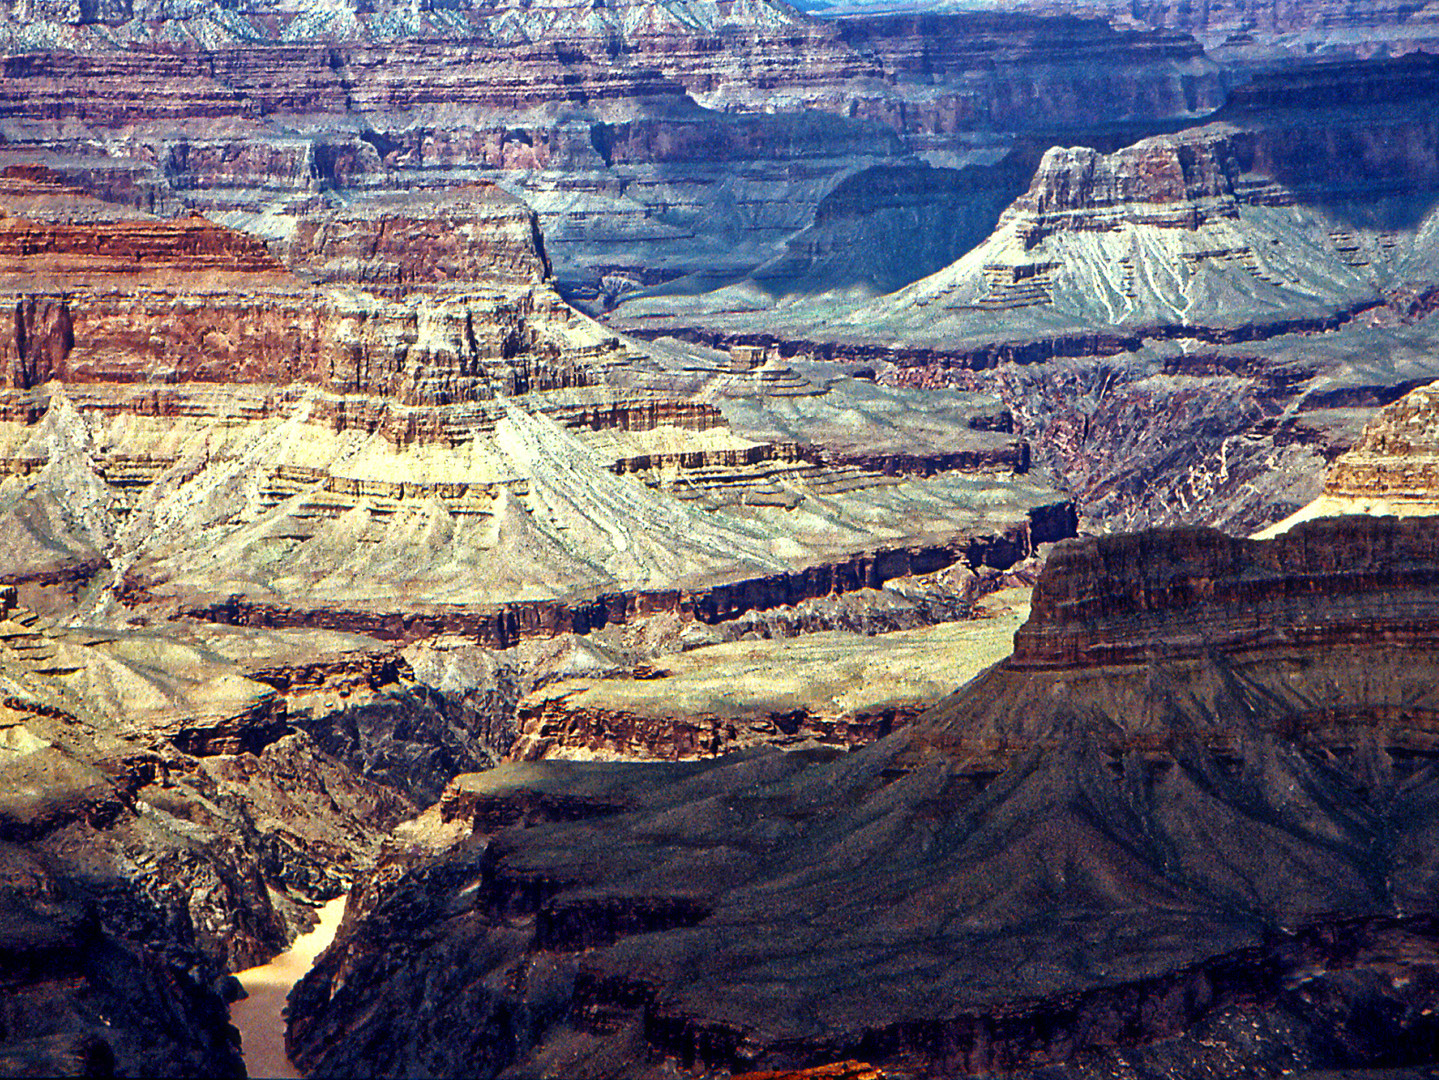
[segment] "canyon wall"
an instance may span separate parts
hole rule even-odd
[[[1224,101],[1220,77],[1193,41],[1178,34],[1112,31],[1104,22],[976,15],[878,18],[835,24],[759,3],[679,20],[666,6],[638,4],[628,17],[600,8],[582,28],[562,9],[453,9],[418,42],[414,25],[367,10],[324,21],[303,11],[158,11],[103,28],[11,12],[9,53],[0,80],[0,127],[12,149],[53,156],[53,164],[95,191],[125,192],[148,210],[177,205],[240,215],[258,232],[281,239],[309,215],[319,192],[401,190],[493,180],[522,195],[540,214],[559,279],[574,296],[596,297],[690,273],[741,272],[778,256],[830,190],[854,172],[878,165],[912,165],[915,152],[958,167],[1003,157],[1017,130],[1089,131],[1085,102],[1101,97],[1115,103],[1115,118],[1140,129],[1205,115]],[[411,12],[424,26],[435,13]],[[167,46],[194,34],[186,49]]]
[[[406,1074],[422,1059],[441,1071],[483,1075],[563,1069],[578,1053],[595,1072],[655,1077],[678,1067],[703,1076],[861,1060],[881,1070],[939,1076],[1077,1077],[1126,1070],[1192,1078],[1227,1068],[1323,1069],[1426,1061],[1436,978],[1432,889],[1433,675],[1432,520],[1347,519],[1301,527],[1288,542],[1240,542],[1204,530],[1163,531],[1068,542],[1049,560],[1015,653],[891,736],[856,752],[756,752],[711,762],[612,767],[600,763],[529,762],[458,780],[440,807],[476,830],[467,843],[374,887],[297,993],[291,1050],[306,1068],[345,1072],[362,1058],[382,1074]],[[444,911],[441,937],[397,961],[395,945]],[[463,999],[476,1034],[456,1039],[450,1017],[461,985],[486,988]],[[397,1004],[424,992],[425,1022]]]
[[[1434,634],[1435,616],[1428,603],[1439,573],[1433,518],[1381,519],[1346,517],[1307,522],[1270,541],[1238,540],[1207,529],[1104,537],[1066,544],[1051,556],[1055,569],[1036,586],[1031,622],[1016,635],[1015,653],[1006,665],[1013,670],[1129,663],[1162,656],[1170,658],[1259,650],[1276,645],[1321,649],[1382,639],[1390,648],[1424,642]]]

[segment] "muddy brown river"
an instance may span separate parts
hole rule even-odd
[[[294,984],[308,972],[317,957],[333,940],[345,909],[345,896],[326,903],[319,911],[319,921],[314,929],[296,939],[292,947],[267,964],[236,973],[248,996],[231,1005],[231,1021],[241,1033],[241,1049],[250,1078],[298,1078],[302,1076],[289,1061],[285,1049],[285,1016],[286,998]]]

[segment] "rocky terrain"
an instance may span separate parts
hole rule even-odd
[[[46,164],[13,164],[0,179],[0,283],[16,316],[4,343],[0,560],[8,749],[6,978],[13,1002],[0,1041],[7,1074],[102,1071],[237,1075],[242,1066],[226,1016],[227,974],[271,957],[312,920],[312,910],[409,848],[455,829],[395,831],[461,774],[531,750],[521,698],[550,682],[596,670],[592,657],[621,656],[632,678],[688,632],[691,646],[743,635],[844,628],[832,663],[849,664],[864,629],[921,628],[968,617],[1004,572],[1075,529],[1072,507],[1033,468],[1008,414],[992,395],[957,392],[935,398],[879,387],[835,364],[794,369],[763,353],[626,344],[557,297],[535,215],[494,186],[324,202],[272,244],[198,214],[170,217],[87,193]],[[812,741],[844,745],[874,737],[925,692],[819,717]],[[628,749],[651,756],[713,756],[729,743],[640,731]],[[785,719],[734,739],[734,746],[793,742]],[[561,720],[573,736],[533,735],[587,752],[582,710]],[[846,422],[857,408],[874,417],[868,430]],[[609,625],[612,645],[583,637]]]
[[[1329,464],[1357,440],[1367,409],[1390,402],[1431,377],[1434,171],[1429,155],[1431,115],[1407,104],[1429,93],[1429,57],[1365,64],[1336,61],[1255,76],[1232,93],[1219,121],[1103,153],[1087,147],[1053,147],[985,241],[938,273],[875,300],[832,291],[800,301],[778,298],[759,276],[700,292],[679,283],[630,294],[617,306],[611,324],[649,336],[671,334],[718,344],[762,343],[784,356],[838,359],[871,367],[885,385],[962,388],[999,394],[1040,460],[1075,494],[1083,518],[1112,528],[1202,522],[1249,534],[1314,500]]]
[[[1423,4],[1072,5],[823,18],[768,0],[376,4],[0,1],[0,300],[9,312],[0,344],[0,1074],[241,1075],[230,974],[268,960],[348,893],[341,934],[291,1000],[290,1051],[310,1075],[805,1076],[1205,1077],[1268,1074],[1398,1076],[1433,1065],[1436,972],[1430,820],[1433,478],[1439,76]]]
[[[7,1075],[168,1074],[243,1075],[236,1037],[226,1023],[227,973],[271,954],[308,923],[310,906],[345,890],[373,862],[390,827],[415,811],[409,800],[350,771],[284,722],[285,704],[272,688],[241,676],[239,666],[269,654],[272,663],[310,651],[317,642],[97,635],[58,628],[17,604],[14,587],[0,589],[0,659],[3,802],[0,806],[5,1014],[0,1063]],[[325,688],[335,694],[344,681],[336,676]]]
[[[1241,541],[1196,528],[1068,542],[1051,556],[1013,654],[897,733],[858,751],[755,752],[694,764],[518,763],[457,781],[440,806],[476,828],[467,843],[379,882],[353,906],[338,940],[297,992],[292,1051],[314,1075],[349,1075],[360,1061],[381,1074],[712,1075],[860,1060],[901,1075],[1204,1076],[1409,1066],[1430,1060],[1434,956],[1430,823],[1434,520],[1351,518],[1305,524],[1277,541]]]
[[[1191,4],[1160,0],[1121,4],[1101,2],[1081,5],[1084,12],[1149,26],[1192,31],[1209,45],[1238,52],[1318,50],[1371,52],[1384,49],[1400,52],[1434,45],[1439,38],[1439,12],[1426,0],[1406,0],[1402,2],[1351,0],[1319,0],[1305,4],[1283,0],[1244,0]],[[1044,10],[1045,0],[1022,5],[1031,10]]]
[[[1016,134],[1036,127],[1086,133],[1096,126],[1083,103],[1099,95],[1115,103],[1114,120],[1142,130],[1203,115],[1223,103],[1220,75],[1190,38],[1018,15],[870,19],[840,25],[811,19],[786,6],[749,3],[716,6],[629,4],[593,9],[579,26],[562,4],[379,10],[121,6],[112,14],[19,4],[0,23],[12,55],[0,77],[0,130],[9,160],[44,160],[87,189],[155,209],[186,205],[284,244],[324,195],[437,188],[490,179],[519,194],[539,213],[563,290],[600,306],[626,290],[692,272],[733,277],[783,255],[837,185],[870,169],[902,177],[892,196],[903,214],[920,213],[931,199],[949,199],[975,220],[930,241],[929,263],[906,270],[894,254],[873,284],[886,287],[944,265],[993,224],[992,199],[966,195],[968,167],[988,167],[1012,150]],[[858,228],[881,243],[893,218],[882,207],[860,206]],[[1022,188],[1026,177],[1001,170],[999,209]]]
[[[693,632],[680,639],[681,652],[657,655],[642,666],[627,668],[598,649],[589,668],[544,674],[516,705],[516,739],[507,756],[517,761],[558,758],[635,760],[692,758],[764,745],[798,748],[815,745],[857,745],[883,737],[1010,650],[1013,634],[1027,612],[1027,588],[1003,590],[977,604],[955,604],[943,590],[933,590],[952,605],[945,611],[882,604],[866,596],[859,628],[827,629],[819,611],[807,631],[793,625],[776,627],[773,615],[763,625],[767,636],[776,629],[789,632],[762,638],[741,621],[739,640],[709,644]],[[907,621],[947,620],[913,629],[893,629]],[[903,586],[908,593],[918,583],[907,579]]]
[[[1433,48],[1439,41],[1439,12],[1429,0],[1307,0],[1204,0],[1200,3],[1165,0],[996,0],[977,4],[934,2],[884,3],[874,0],[808,0],[800,6],[819,15],[858,15],[876,11],[980,8],[1054,15],[1076,15],[1104,19],[1119,27],[1181,30],[1195,35],[1212,54],[1226,61],[1272,63],[1276,57],[1310,55],[1317,52],[1370,56]]]
[[[711,621],[964,561],[1006,568],[1036,544],[1066,535],[1061,496],[1029,473],[1027,450],[992,397],[964,394],[920,407],[900,424],[918,435],[928,422],[944,441],[927,454],[923,439],[826,441],[826,416],[873,397],[877,411],[904,403],[832,368],[810,378],[759,357],[635,352],[565,305],[552,291],[533,215],[493,188],[403,204],[380,199],[318,215],[287,246],[290,264],[323,282],[316,286],[280,264],[257,240],[201,218],[98,220],[101,204],[55,182],[14,176],[8,183],[26,199],[70,200],[50,221],[4,218],[17,237],[8,267],[18,322],[5,356],[10,372],[3,430],[6,577],[38,605],[80,605],[84,619],[139,623],[180,613],[221,622],[350,630],[405,640],[458,629],[494,646],[660,610],[695,611]],[[697,393],[722,400],[782,400],[785,441],[746,438]]]

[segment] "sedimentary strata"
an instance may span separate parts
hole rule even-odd
[[[568,633],[581,634],[646,616],[672,614],[710,624],[732,620],[748,613],[795,605],[807,600],[880,587],[892,579],[934,572],[957,564],[1006,570],[1033,553],[1037,545],[1071,536],[1075,526],[1072,506],[1060,504],[1037,509],[1026,523],[1000,535],[958,535],[945,542],[917,548],[886,549],[856,553],[838,563],[816,565],[766,577],[718,584],[699,589],[609,594],[578,602],[558,600],[518,601],[491,608],[467,608],[455,604],[440,610],[409,609],[394,612],[316,608],[296,610],[252,603],[236,596],[210,606],[182,608],[185,617],[240,626],[310,627],[364,634],[387,640],[412,641],[441,634],[459,635],[489,647],[507,648],[527,638],[549,638]],[[145,602],[141,586],[125,598],[131,603]]]
[[[769,744],[795,748],[818,745],[858,746],[880,739],[926,710],[931,702],[1008,652],[1014,631],[1027,613],[1027,588],[1011,588],[981,599],[981,590],[1009,583],[997,576],[989,580],[961,572],[932,576],[934,592],[948,585],[953,599],[947,609],[932,613],[938,625],[884,632],[888,614],[902,625],[906,612],[891,610],[904,593],[867,597],[855,607],[849,626],[839,612],[834,630],[824,631],[821,612],[811,613],[811,626],[785,634],[782,611],[752,624],[759,628],[723,643],[708,644],[697,634],[680,638],[685,651],[659,655],[635,668],[547,677],[517,703],[512,761],[554,758],[643,760],[695,758]]]
[[[971,178],[966,169],[1003,156],[1016,130],[1093,128],[1085,103],[1101,96],[1142,133],[1176,118],[1196,119],[1223,103],[1221,74],[1182,33],[1115,31],[1104,22],[977,14],[874,18],[837,24],[764,2],[685,11],[639,2],[577,14],[561,5],[452,6],[403,14],[362,5],[339,12],[316,9],[122,7],[118,24],[43,5],[0,12],[0,37],[9,55],[0,84],[0,123],[10,147],[51,155],[73,180],[153,209],[183,205],[229,216],[282,245],[330,198],[497,180],[522,193],[540,214],[560,279],[571,294],[597,299],[692,272],[734,274],[768,262],[811,223],[816,207],[855,170],[892,167],[919,181],[905,201],[906,213]],[[896,282],[950,261],[976,227],[970,223],[909,272],[893,252],[872,273],[844,273],[846,281]],[[910,154],[937,154],[939,167],[919,173]],[[877,238],[884,224],[865,211],[861,235]],[[1024,181],[1001,169],[1004,192]]]
[[[555,762],[517,764],[457,782],[450,810],[474,818],[473,839],[369,893],[298,993],[290,1043],[298,1061],[318,1074],[344,1074],[361,1058],[380,1074],[581,1072],[587,1075],[661,1075],[677,1066],[705,1075],[863,1060],[878,1069],[929,1075],[1085,1076],[1126,1069],[1184,1078],[1220,1072],[1424,1062],[1437,977],[1430,860],[1433,626],[1406,583],[1431,562],[1419,522],[1345,521],[1304,529],[1291,542],[1247,545],[1206,532],[1163,532],[1072,543],[1051,560],[1017,652],[899,733],[857,752],[749,753],[706,763],[627,766]],[[1077,633],[1134,648],[1077,654],[1041,645]],[[1245,642],[1251,581],[1274,634]],[[1350,635],[1370,608],[1389,617]]]
[[[0,590],[0,865],[6,1021],[0,1036],[0,1067],[12,1075],[76,1075],[94,1073],[242,1075],[243,1068],[225,1007],[232,991],[224,976],[273,954],[312,919],[311,906],[339,893],[372,862],[388,829],[414,809],[402,795],[361,778],[319,751],[310,738],[274,721],[284,710],[269,687],[249,681],[199,643],[149,638],[121,640],[60,629],[19,605],[14,587]]]
[[[1436,421],[1439,417],[1439,400],[1433,385],[1416,389],[1382,411],[1366,427],[1360,443],[1336,462],[1325,483],[1324,498],[1388,504],[1412,513],[1425,513],[1439,501],[1439,444],[1436,440]]]

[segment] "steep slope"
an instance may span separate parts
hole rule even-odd
[[[749,324],[783,334],[844,345],[883,341],[901,349],[959,352],[997,337],[1012,341],[1075,336],[1100,329],[1179,333],[1329,318],[1378,304],[1382,274],[1341,243],[1330,220],[1297,205],[1294,195],[1244,168],[1240,160],[1253,156],[1241,131],[1215,126],[1146,140],[1108,156],[1089,149],[1052,149],[1046,154],[1028,190],[1003,213],[993,234],[951,265],[889,296],[829,316],[821,305],[768,310],[737,285],[674,306],[638,295],[619,306],[618,326],[651,332],[692,321],[734,331]]]
[[[13,335],[0,345],[10,387],[3,392],[0,577],[26,588],[27,601],[113,624],[184,615],[239,624],[327,627],[413,640],[448,628],[499,646],[663,610],[710,620],[877,584],[915,567],[1019,560],[1033,545],[1067,534],[1066,516],[1042,513],[1063,500],[1029,471],[1028,453],[991,397],[959,394],[913,405],[827,367],[810,378],[756,354],[637,353],[562,303],[545,280],[548,266],[533,214],[499,189],[478,186],[404,201],[381,196],[317,208],[276,241],[292,272],[255,239],[197,216],[159,220],[127,209],[104,221],[104,205],[52,179],[15,175],[8,182],[17,202],[50,219],[0,218],[0,278],[18,312]],[[714,403],[735,400],[737,418],[764,436],[743,438]]]
[[[245,661],[226,660],[216,642],[66,632],[17,605],[13,587],[0,590],[0,913],[0,963],[6,986],[6,1021],[0,1033],[0,1070],[6,1075],[244,1075],[225,1007],[233,992],[224,975],[270,956],[313,920],[312,906],[343,891],[356,875],[370,868],[390,827],[415,810],[405,797],[359,777],[285,724],[285,703],[271,687],[243,677],[243,662],[313,660],[338,643],[312,636],[307,642],[230,638]]]
[[[369,889],[297,996],[290,1040],[298,1061],[317,1075],[344,1075],[362,1062],[378,1074],[661,1076],[680,1068],[703,1076],[858,1059],[902,1074],[1185,1077],[1432,1064],[1436,955],[1432,858],[1436,553],[1432,519],[1346,519],[1303,526],[1285,540],[1246,543],[1202,529],[1073,541],[1052,556],[1014,653],[899,734],[849,755],[751,753],[704,764],[607,766],[554,762],[514,765],[458,782],[441,806],[477,829],[470,842]]]
[[[1096,529],[1203,523],[1248,534],[1286,517],[1318,496],[1329,464],[1358,440],[1368,409],[1390,403],[1435,373],[1433,311],[1435,200],[1434,57],[1414,55],[1369,63],[1333,60],[1270,70],[1234,90],[1222,123],[1151,139],[1112,153],[1054,149],[988,243],[923,282],[882,298],[778,296],[755,278],[705,293],[657,289],[622,296],[610,324],[644,335],[674,334],[719,345],[763,345],[785,357],[843,360],[873,370],[881,384],[909,387],[954,387],[999,394],[1039,460],[1049,465]],[[859,241],[853,263],[862,274],[883,249]]]
[[[809,225],[816,205],[847,176],[875,166],[914,166],[913,153],[956,168],[1001,158],[1017,130],[1094,128],[1083,103],[1101,95],[1138,131],[1206,115],[1224,101],[1218,71],[1189,37],[1166,33],[1120,33],[1101,22],[969,15],[834,25],[765,3],[702,5],[639,3],[580,10],[560,5],[466,6],[282,5],[282,9],[205,3],[145,9],[119,4],[116,24],[94,4],[14,7],[0,29],[12,35],[0,81],[0,126],[7,160],[47,160],[93,191],[125,192],[147,207],[185,205],[269,235],[275,219],[306,214],[317,191],[408,191],[494,179],[520,194],[540,213],[560,281],[569,295],[591,298],[701,270],[737,276],[784,253],[786,240]],[[1053,101],[1042,114],[1031,106],[1041,95]]]

